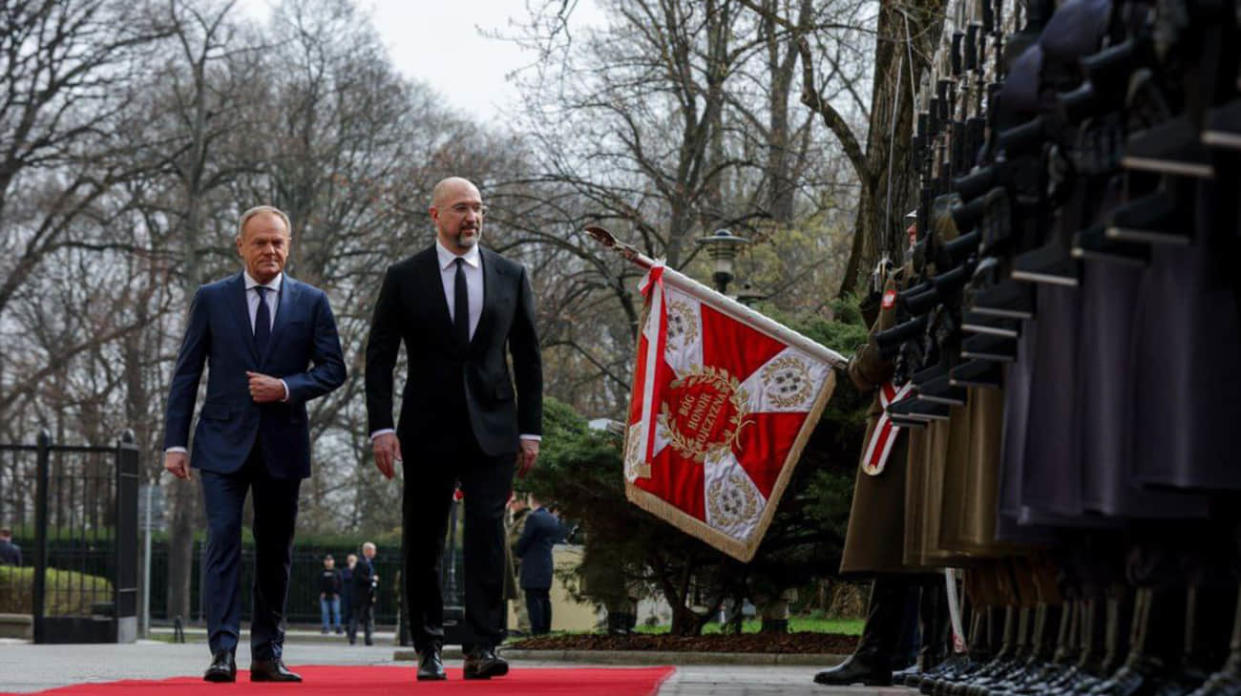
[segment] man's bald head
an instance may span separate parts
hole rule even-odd
[[[460,192],[479,194],[477,187],[470,181],[462,177],[454,177],[445,178],[437,182],[433,188],[431,198],[431,206],[438,207],[442,207],[443,203],[450,195]]]
[[[461,177],[448,177],[437,183],[433,189],[429,212],[435,226],[438,239],[443,246],[455,254],[464,254],[478,243],[481,236],[483,218],[485,211],[479,190],[472,182]]]

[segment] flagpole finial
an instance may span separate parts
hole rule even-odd
[[[648,270],[655,265],[655,261],[644,255],[636,248],[619,240],[605,228],[597,225],[590,225],[584,228],[591,237],[604,246],[616,252],[629,261],[642,268]]]

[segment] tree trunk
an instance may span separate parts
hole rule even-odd
[[[899,6],[891,0],[884,0],[880,6],[872,98],[866,149],[866,174],[863,178],[851,252],[838,294],[842,296],[857,292],[864,276],[885,252],[895,260],[900,260],[904,247],[904,214],[917,204],[916,173],[911,164],[913,96],[928,65],[923,57],[933,55],[943,29],[945,0],[921,0]],[[908,20],[899,10],[906,9]]]

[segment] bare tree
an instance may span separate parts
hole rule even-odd
[[[854,292],[862,275],[885,252],[899,259],[903,227],[903,212],[913,204],[916,175],[907,164],[911,160],[913,96],[939,42],[944,22],[945,0],[919,0],[910,4],[881,0],[876,23],[871,98],[864,103],[855,89],[850,92],[854,104],[868,114],[865,136],[858,136],[847,117],[825,91],[832,89],[840,72],[842,48],[852,44],[855,33],[816,32],[807,34],[804,11],[796,17],[781,13],[767,1],[739,0],[755,13],[794,32],[803,31],[798,41],[802,70],[802,103],[820,116],[847,156],[861,186],[850,254],[838,292],[839,296]],[[811,2],[801,0],[803,11]]]

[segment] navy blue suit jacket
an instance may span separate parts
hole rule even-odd
[[[520,576],[520,588],[525,589],[549,589],[552,584],[554,565],[552,551],[554,544],[561,540],[563,533],[561,525],[555,516],[545,508],[540,507],[526,516],[523,531],[515,545],[514,552],[521,559]]]
[[[310,444],[306,401],[327,393],[344,383],[346,371],[334,318],[325,292],[284,275],[270,340],[266,351],[260,356],[253,339],[243,274],[237,274],[200,288],[192,301],[188,324],[174,371],[166,413],[164,448],[186,447],[197,392],[204,365],[209,365],[206,395],[193,440],[191,466],[224,475],[241,469],[257,440],[271,476],[275,478],[307,478],[310,474]],[[289,389],[289,401],[258,404],[250,396],[247,370],[283,379]]]

